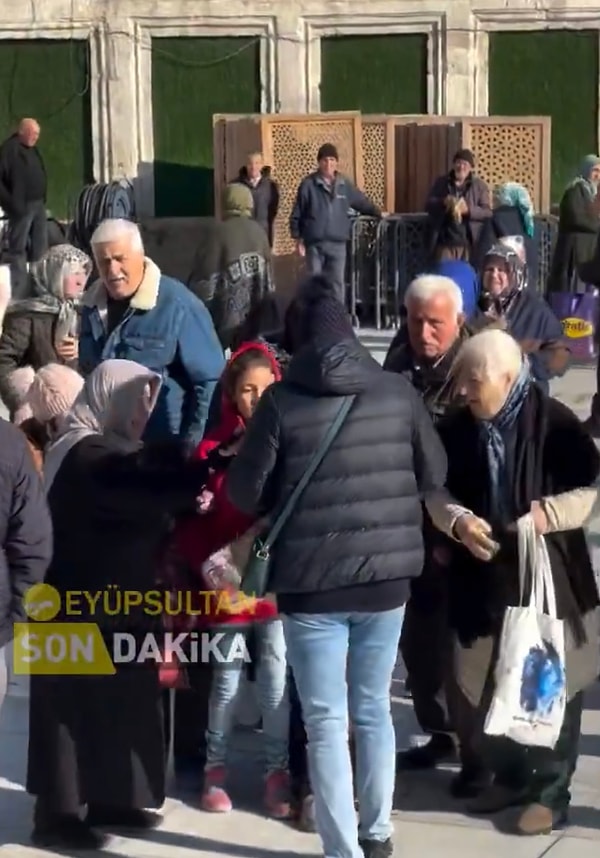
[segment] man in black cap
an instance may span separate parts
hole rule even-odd
[[[298,253],[306,259],[308,274],[323,274],[331,281],[341,302],[345,303],[346,294],[345,285],[346,248],[351,231],[350,209],[363,215],[379,217],[383,214],[349,179],[338,172],[339,157],[337,149],[332,143],[324,143],[317,153],[318,169],[303,180],[298,189],[296,200],[290,219],[290,230],[292,238],[296,241]]]
[[[438,246],[467,246],[471,252],[476,245],[483,222],[492,214],[489,188],[483,180],[474,175],[475,158],[470,149],[460,149],[455,155],[451,172],[436,179],[429,194],[425,207],[429,217],[429,229],[430,253],[435,257]]]

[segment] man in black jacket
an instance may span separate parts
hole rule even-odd
[[[423,561],[421,498],[444,487],[447,461],[431,420],[419,396],[405,379],[385,372],[356,339],[349,316],[327,282],[316,277],[302,289],[295,305],[293,356],[285,379],[266,390],[248,427],[245,440],[228,474],[229,498],[238,509],[252,515],[272,514],[281,507],[301,478],[344,402],[352,396],[351,409],[326,455],[295,506],[273,548],[269,587],[276,595],[284,624],[289,660],[299,694],[306,727],[317,824],[326,855],[359,855],[359,842],[366,858],[385,858],[391,854],[391,824],[395,747],[389,695],[402,621],[402,607],[408,595],[410,580],[420,574]],[[357,832],[348,737],[348,714],[352,725],[358,763],[356,782],[360,820]]]
[[[35,119],[25,117],[20,123],[17,132],[9,137],[0,148],[0,204],[9,218],[9,251],[13,265],[13,297],[19,297],[26,286],[26,261],[34,262],[39,260],[48,248],[48,235],[46,209],[47,181],[45,166],[37,145],[41,128]]]
[[[451,665],[448,658],[447,579],[444,557],[447,552],[444,539],[425,517],[425,561],[422,575],[411,582],[411,593],[407,605],[402,631],[400,647],[406,668],[416,716],[423,731],[431,735],[429,743],[398,754],[397,763],[400,768],[420,769],[433,768],[439,763],[455,756],[456,744],[446,695],[451,685]],[[424,275],[412,281],[405,295],[406,326],[398,332],[384,361],[384,369],[401,375],[409,381],[420,395],[435,424],[461,401],[454,388],[450,372],[461,345],[473,332],[465,324],[462,294],[458,286],[449,278],[437,275]],[[462,795],[482,774],[465,766],[462,773],[452,783],[452,793]]]
[[[2,550],[0,554],[0,706],[7,692],[7,675],[5,655],[5,648],[14,639],[14,623],[27,621],[23,600],[28,590],[33,586],[43,581],[52,556],[52,530],[51,521],[41,481],[36,469],[24,434],[18,428],[0,418],[0,471],[2,478],[0,485],[0,530]]]
[[[259,152],[254,152],[249,155],[245,166],[240,169],[236,182],[245,185],[251,192],[254,203],[253,218],[264,229],[268,236],[270,246],[273,247],[273,226],[278,211],[280,194],[278,185],[271,176],[271,167],[264,166],[263,155]]]

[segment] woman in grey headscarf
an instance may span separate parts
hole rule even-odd
[[[57,437],[46,453],[44,475],[54,532],[54,555],[45,580],[61,594],[62,608],[55,621],[96,623],[109,654],[115,653],[116,633],[125,633],[139,648],[147,633],[161,634],[162,612],[149,610],[148,594],[156,591],[156,571],[169,515],[192,510],[218,454],[209,461],[188,461],[179,442],[143,447],[140,440],[160,388],[160,376],[135,363],[110,359],[99,366],[88,378],[71,412],[63,420]],[[165,760],[161,695],[156,664],[117,664],[115,674],[107,676],[68,676],[64,670],[52,676],[31,676],[28,791],[37,797],[33,839],[40,847],[97,848],[103,839],[93,828],[143,828],[155,825],[159,818],[143,809],[161,807],[165,797]],[[78,593],[76,618],[68,614],[68,594]],[[125,607],[123,593],[135,594],[141,598]],[[81,592],[100,596],[91,604]],[[89,808],[85,822],[79,814],[81,806]]]
[[[582,161],[578,174],[566,188],[560,203],[558,236],[554,252],[548,287],[550,291],[569,291],[578,285],[580,267],[594,258],[600,227],[600,222],[596,205],[600,175],[600,157],[596,155],[588,155]]]
[[[31,367],[35,372],[48,363],[63,363],[77,369],[78,301],[84,289],[92,269],[91,259],[84,253],[71,245],[64,244],[51,247],[42,258],[31,266],[30,275],[31,297],[12,301],[7,308],[0,340],[0,395],[12,415],[17,407],[18,395],[10,375],[21,367]]]

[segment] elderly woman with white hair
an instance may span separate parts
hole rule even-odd
[[[598,676],[598,594],[583,529],[597,496],[595,484],[600,472],[600,456],[575,415],[562,403],[546,395],[533,381],[528,361],[513,338],[497,329],[475,335],[462,346],[454,366],[454,379],[466,398],[466,404],[437,425],[448,455],[447,487],[457,504],[452,524],[444,529],[453,537],[448,568],[449,592],[449,622],[455,636],[455,715],[463,766],[461,777],[474,788],[470,811],[489,815],[510,806],[522,806],[516,830],[525,835],[548,833],[565,823],[570,799],[570,782],[576,765],[584,689]],[[516,521],[531,512],[538,533],[545,535],[555,584],[558,615],[566,624],[568,703],[560,737],[554,751],[521,746],[507,739],[483,737],[483,724],[494,687],[494,668],[505,607],[519,604]]]
[[[168,514],[195,510],[195,500],[204,486],[210,467],[219,467],[220,451],[208,461],[188,461],[180,443],[141,446],[140,439],[159,394],[161,377],[137,363],[109,359],[89,376],[71,412],[65,417],[44,461],[44,477],[54,532],[54,554],[45,580],[63,597],[57,621],[97,623],[109,654],[114,652],[115,632],[128,633],[139,644],[148,632],[161,631],[160,611],[149,614],[143,605],[144,594],[156,588],[156,575]],[[70,849],[95,848],[104,841],[94,828],[145,828],[157,823],[158,818],[143,809],[161,807],[165,796],[165,761],[161,696],[156,665],[149,663],[116,665],[115,675],[70,676],[66,670],[50,676],[31,677],[28,791],[37,797],[33,838],[37,845]],[[126,592],[136,596],[128,606],[122,601]],[[86,821],[80,819],[80,807],[87,805]],[[69,592],[74,606],[69,614]]]

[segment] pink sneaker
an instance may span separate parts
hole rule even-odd
[[[224,766],[217,766],[216,767],[205,770],[204,784],[201,799],[201,808],[205,811],[213,813],[229,813],[232,809],[232,802],[224,786],[226,778],[226,771]]]
[[[291,814],[291,795],[289,775],[287,771],[278,770],[270,773],[266,776],[265,785],[264,803],[269,816],[275,819],[288,819]]]

